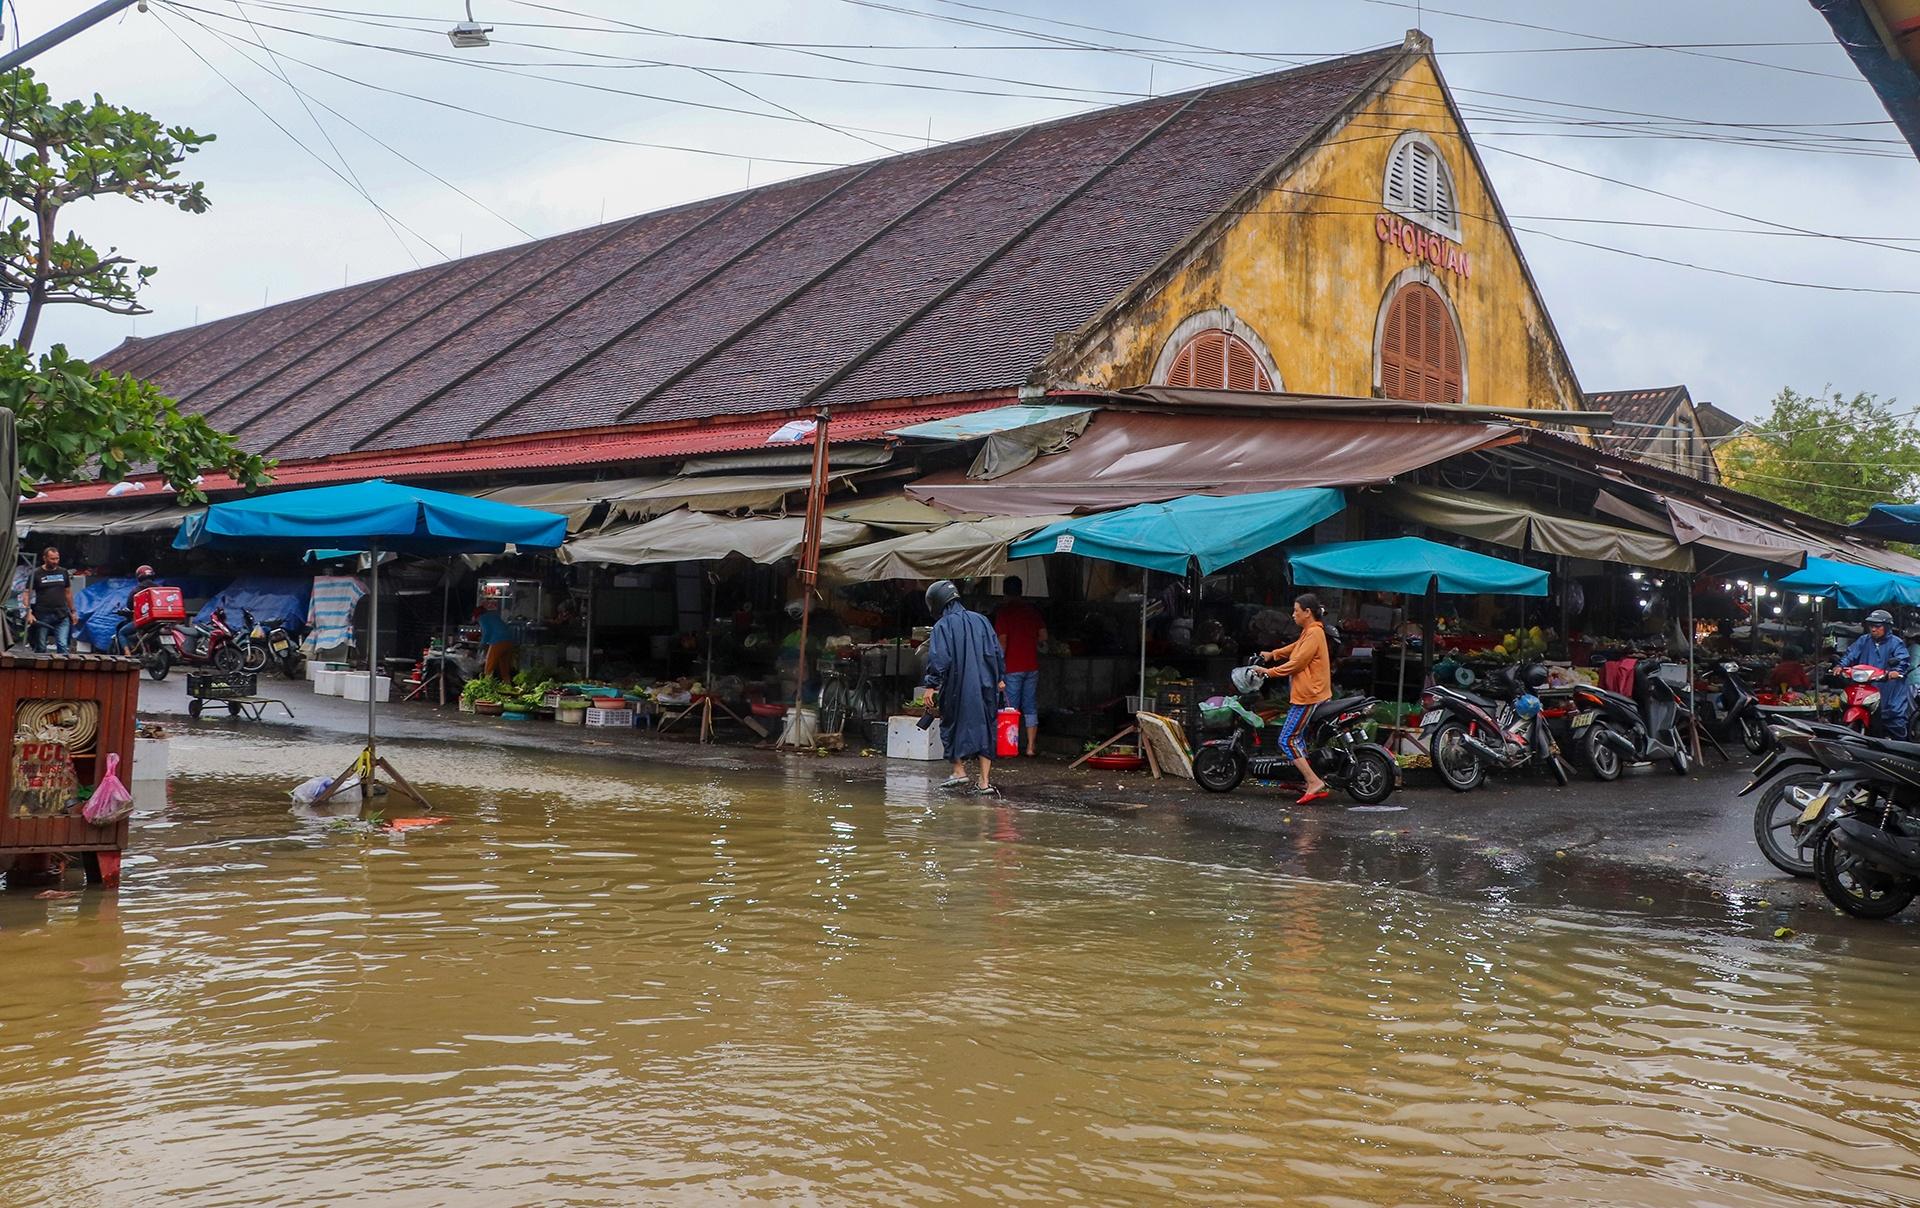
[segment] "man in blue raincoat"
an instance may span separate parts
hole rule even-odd
[[[1910,707],[1910,693],[1906,678],[1911,668],[1911,655],[1907,645],[1900,636],[1892,631],[1893,617],[1884,609],[1876,609],[1867,616],[1865,633],[1854,641],[1841,658],[1841,666],[1867,665],[1885,670],[1889,677],[1880,684],[1881,698],[1879,712],[1880,723],[1887,737],[1899,740],[1907,739]]]
[[[949,581],[935,582],[926,593],[927,606],[936,619],[928,646],[924,685],[936,689],[943,747],[953,761],[952,774],[940,787],[951,790],[971,787],[974,795],[991,795],[990,774],[995,742],[994,726],[1005,675],[1004,655],[991,621],[961,604],[957,587]],[[977,784],[969,780],[964,761],[976,758],[980,766]]]

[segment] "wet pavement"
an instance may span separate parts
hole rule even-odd
[[[1779,928],[1920,944],[1920,909],[1890,924],[1864,924],[1838,915],[1812,882],[1783,875],[1764,860],[1752,838],[1752,798],[1737,797],[1757,759],[1728,761],[1709,753],[1705,767],[1683,778],[1662,767],[1630,769],[1618,783],[1598,783],[1580,774],[1564,789],[1536,776],[1494,777],[1475,793],[1455,794],[1418,772],[1382,806],[1358,807],[1340,797],[1298,808],[1285,788],[1248,783],[1232,794],[1209,795],[1187,780],[1153,780],[1146,774],[1069,770],[1063,760],[997,762],[995,777],[1010,808],[1124,817],[1141,850],[1182,851],[1194,833],[1228,838],[1238,860],[1285,873],[1419,891],[1467,901],[1562,905],[1621,911],[1638,918],[1723,928],[1770,937]],[[804,767],[807,776],[823,780],[883,784],[889,793],[932,794],[947,765],[894,760],[853,751],[825,756],[764,751],[742,730],[712,746],[647,731],[613,731],[475,717],[423,704],[393,702],[379,708],[382,739],[460,743],[634,761],[752,777]],[[183,678],[143,684],[141,711],[191,730],[234,735],[271,730],[276,741],[302,733],[327,742],[365,731],[366,704],[312,694],[307,682],[262,677],[261,692],[284,697],[297,716],[253,722],[213,715],[189,722]],[[317,766],[300,768],[300,777],[337,771]]]

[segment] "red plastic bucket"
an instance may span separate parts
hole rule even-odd
[[[996,721],[996,756],[1004,758],[1017,756],[1020,750],[1021,712],[1017,709],[1009,707],[998,710]]]

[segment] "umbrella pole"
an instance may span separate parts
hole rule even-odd
[[[1424,620],[1421,677],[1421,687],[1423,691],[1432,674],[1434,651],[1437,644],[1437,578],[1430,578],[1425,595],[1425,616]]]
[[[799,573],[802,591],[798,669],[794,706],[789,726],[782,736],[782,743],[799,732],[805,685],[809,670],[808,647],[812,598],[817,580],[829,460],[829,408],[822,406],[817,415],[807,509],[805,516]]]
[[[364,772],[361,778],[360,793],[363,799],[370,798],[372,791],[372,770],[377,757],[377,725],[375,684],[379,662],[378,649],[379,613],[379,550],[377,545],[369,551],[369,575],[370,597],[367,688],[368,731],[364,760]]]
[[[451,656],[448,626],[449,620],[451,579],[453,575],[453,560],[450,556],[447,561],[443,583],[443,606],[440,630],[441,634],[441,661],[437,678],[438,682],[439,706],[443,709],[446,703],[447,676]]]
[[[585,632],[584,667],[585,678],[591,682],[592,678],[594,611],[594,591],[596,566],[590,563],[587,574],[587,586],[585,610]]]
[[[1147,637],[1147,598],[1149,571],[1143,567],[1140,608],[1139,682],[1138,695],[1143,711],[1145,710],[1146,659]]]
[[[1685,620],[1686,629],[1683,635],[1686,641],[1688,698],[1692,705],[1690,727],[1692,757],[1697,764],[1702,761],[1698,704],[1695,694],[1695,630],[1693,610],[1694,580],[1691,575],[1679,581],[1686,597]]]

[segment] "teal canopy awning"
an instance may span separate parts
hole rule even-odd
[[[1910,542],[1920,541],[1920,504],[1889,504],[1873,504],[1866,516],[1854,523],[1853,528],[1869,535],[1886,539]]]
[[[1422,596],[1432,587],[1445,594],[1498,594],[1540,596],[1548,595],[1548,572],[1509,561],[1412,536],[1391,539],[1342,543],[1301,550],[1290,555],[1294,582],[1300,585],[1395,592]]]
[[[1191,559],[1205,575],[1290,539],[1345,507],[1345,499],[1339,488],[1316,487],[1220,497],[1195,495],[1057,522],[1013,544],[1007,554],[1014,559],[1059,553],[1112,561],[1175,574],[1186,574]]]
[[[925,440],[964,441],[982,438],[1012,430],[1088,414],[1097,409],[1091,406],[1056,404],[1031,404],[1006,406],[924,422],[890,430],[891,435]]]
[[[181,523],[173,548],[317,548],[353,552],[375,549],[411,554],[500,553],[509,545],[521,549],[554,549],[565,540],[567,520],[564,515],[379,480],[253,497],[217,504]]]
[[[1920,606],[1920,579],[1810,555],[1804,568],[1775,581],[1779,588],[1805,594],[1832,597],[1844,608],[1875,608],[1892,604]]]

